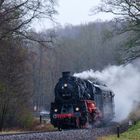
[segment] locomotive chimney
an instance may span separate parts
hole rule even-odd
[[[68,71],[64,72],[62,72],[62,77],[65,78],[71,77],[70,76],[70,72]]]

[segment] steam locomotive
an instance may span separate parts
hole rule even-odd
[[[98,126],[98,125],[112,120],[114,116],[114,93],[105,85],[101,83],[97,82],[97,80],[90,81],[88,80],[84,80],[70,75],[70,72],[63,72],[61,77],[55,87],[55,99],[53,103],[51,103],[50,116],[52,126],[53,125],[59,129],[81,128],[86,128],[90,125],[94,126]]]

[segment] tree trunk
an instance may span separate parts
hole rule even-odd
[[[4,130],[3,129],[6,116],[7,108],[6,110],[6,105],[4,105],[2,109],[2,112],[0,120],[0,131]]]

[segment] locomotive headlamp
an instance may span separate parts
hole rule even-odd
[[[58,109],[54,109],[54,112],[58,112]]]
[[[69,85],[65,84],[64,83],[64,87],[67,87]]]
[[[75,110],[78,111],[79,111],[79,107],[76,107]]]

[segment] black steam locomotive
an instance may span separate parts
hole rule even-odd
[[[113,119],[114,115],[114,95],[112,91],[108,89],[106,85],[99,83],[95,81],[84,80],[70,75],[70,72],[63,72],[62,75],[62,79],[61,77],[55,87],[55,100],[51,105],[50,116],[52,125],[53,125],[59,129],[76,128],[85,128],[89,126],[89,124],[92,124],[92,126],[99,126],[97,125],[104,123],[102,122],[107,122]]]

